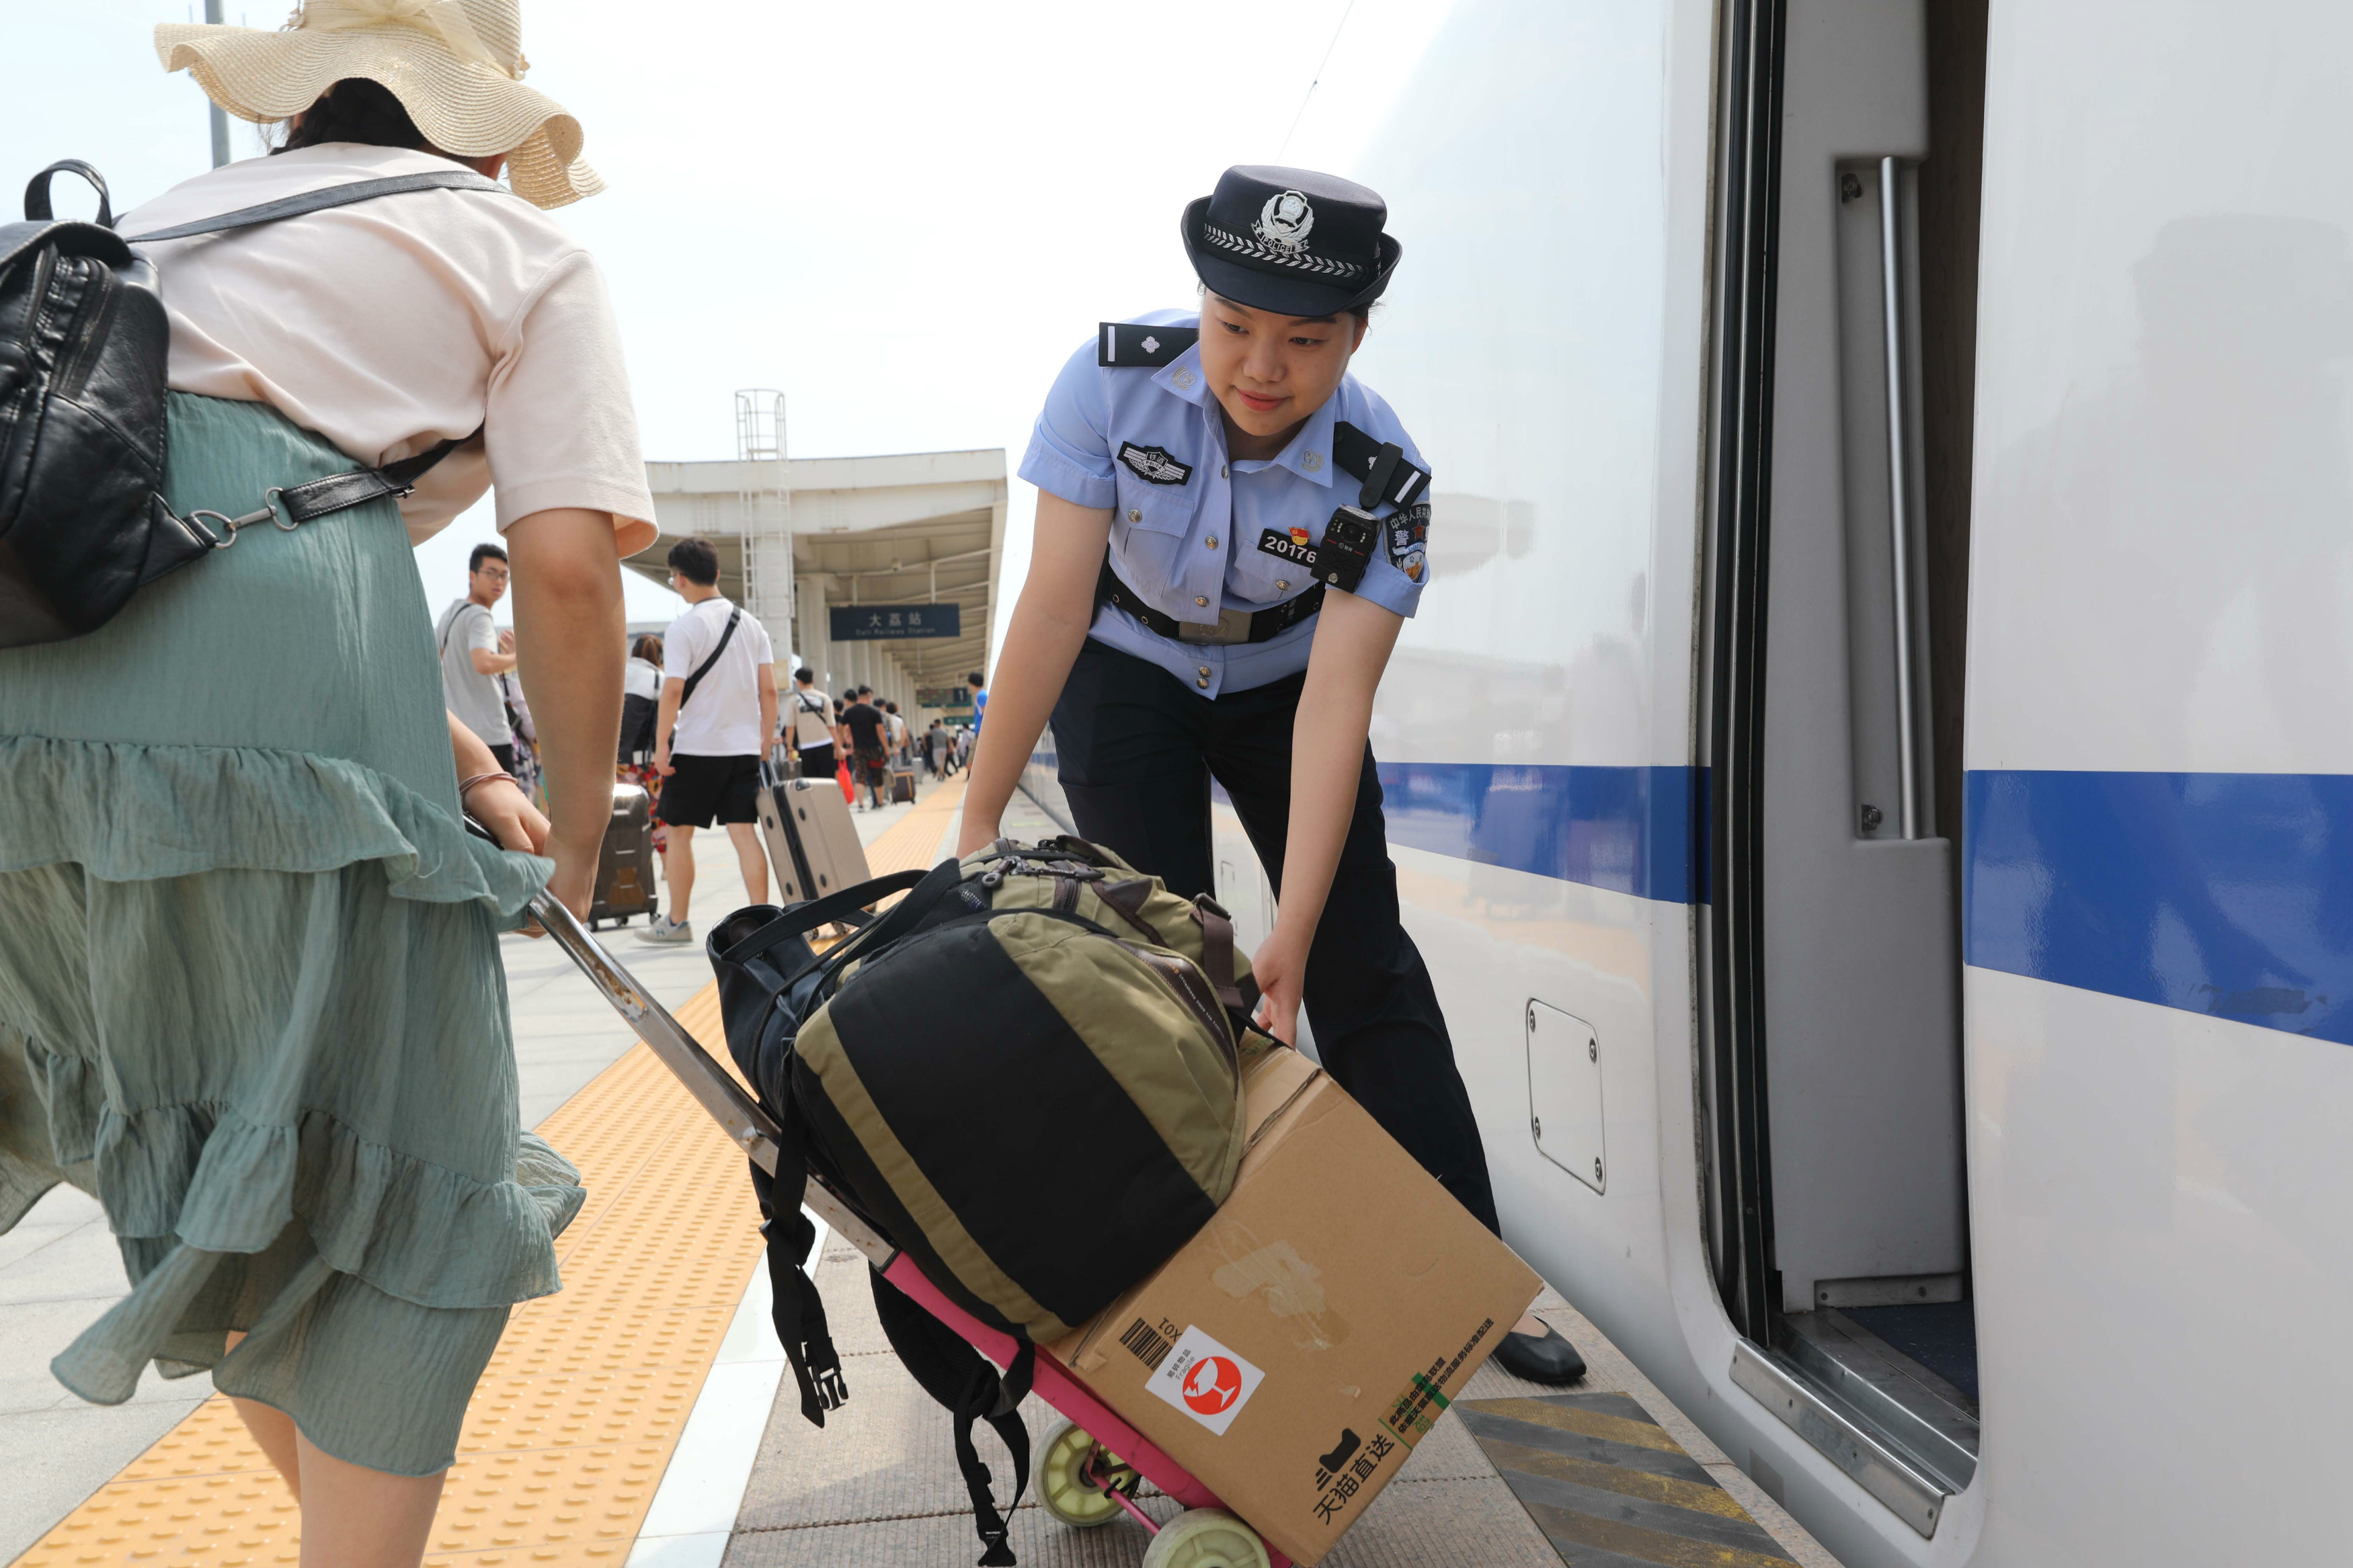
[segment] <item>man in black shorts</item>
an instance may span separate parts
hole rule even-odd
[[[759,622],[719,594],[717,552],[706,540],[689,537],[672,547],[668,556],[671,584],[691,607],[670,626],[664,639],[664,679],[658,714],[654,769],[664,777],[656,815],[669,828],[663,859],[670,909],[639,935],[647,942],[681,944],[693,939],[688,911],[695,877],[693,831],[716,822],[725,826],[740,859],[747,903],[763,903],[767,898],[767,866],[757,825],[758,767],[778,721],[772,643]]]
[[[861,809],[882,809],[881,789],[887,763],[887,721],[881,709],[875,703],[871,688],[860,687],[854,694],[856,700],[843,711],[842,722],[851,738],[853,759],[853,785],[863,783],[872,804]]]

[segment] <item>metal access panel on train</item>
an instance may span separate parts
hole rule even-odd
[[[1586,1022],[1542,1002],[1529,1000],[1525,1014],[1531,1132],[1539,1152],[1599,1194],[1606,1192],[1607,1169],[1604,1138],[1602,1079],[1597,1030]]]

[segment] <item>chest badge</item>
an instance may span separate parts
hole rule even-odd
[[[1269,528],[1262,532],[1257,548],[1261,551],[1313,570],[1318,561],[1318,551],[1311,540],[1310,531],[1293,526],[1285,531]]]
[[[1187,483],[1194,471],[1193,468],[1177,460],[1165,448],[1156,445],[1140,447],[1132,443],[1123,443],[1117,455],[1119,460],[1139,478],[1155,485],[1181,486]]]

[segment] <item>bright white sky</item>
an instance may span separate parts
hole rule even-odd
[[[1176,233],[1181,209],[1230,163],[1282,161],[1345,174],[1387,112],[1451,0],[675,0],[663,5],[565,0],[524,8],[530,80],[582,121],[589,159],[611,188],[558,214],[600,258],[617,300],[649,459],[731,458],[734,389],[770,385],[786,391],[796,457],[1004,447],[1014,468],[1053,373],[1099,321],[1191,300],[1193,282]],[[0,188],[60,156],[83,157],[108,175],[120,211],[209,166],[209,132],[200,89],[159,69],[149,38],[155,21],[201,19],[201,0],[0,0]],[[466,551],[493,531],[483,504],[418,551],[428,598],[438,605],[462,592]],[[1014,480],[997,630],[1026,568],[1035,490]],[[630,618],[663,618],[679,601],[629,574]],[[227,0],[228,20],[275,27],[289,6]],[[235,156],[257,153],[254,128],[231,121]]]

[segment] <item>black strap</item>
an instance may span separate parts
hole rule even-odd
[[[24,200],[24,210],[26,220],[44,222],[53,220],[54,215],[50,195],[50,184],[53,175],[58,173],[70,173],[81,178],[96,189],[99,196],[99,209],[95,221],[99,226],[111,227],[114,222],[107,184],[98,170],[87,163],[77,159],[64,159],[53,163],[33,176],[26,188]]]
[[[1181,641],[1182,622],[1150,605],[1115,573],[1107,546],[1096,589],[1096,605],[1109,603],[1134,616],[1148,630],[1169,640]],[[1249,644],[1265,642],[1317,614],[1324,601],[1324,585],[1320,583],[1284,603],[1252,614]]]
[[[1429,472],[1403,459],[1402,450],[1393,443],[1384,443],[1344,420],[1334,425],[1332,442],[1335,465],[1361,481],[1359,505],[1367,511],[1384,504],[1406,507],[1421,498],[1431,479]]]
[[[471,190],[511,195],[506,188],[471,170],[456,169],[407,174],[329,186],[127,238],[127,243],[139,244],[181,238],[262,224],[392,195],[437,188]],[[34,190],[27,188],[27,216],[47,216],[47,187],[48,170],[35,178],[39,189],[43,212],[34,214]],[[95,172],[68,162],[51,169],[68,169],[94,179]]]
[[[295,524],[303,523],[344,509],[386,497],[404,498],[413,493],[416,480],[449,454],[480,435],[482,426],[466,437],[446,439],[419,453],[375,468],[362,468],[280,488],[277,498]]]
[[[718,955],[718,962],[726,965],[744,963],[783,941],[809,932],[825,924],[849,921],[867,906],[890,894],[916,888],[932,873],[909,869],[844,889],[817,900],[796,904]]]
[[[987,1550],[978,1562],[986,1568],[1008,1568],[1017,1562],[1008,1542],[1009,1520],[1027,1488],[1030,1453],[1029,1434],[1018,1409],[1034,1382],[1036,1347],[1021,1336],[1012,1363],[1002,1373],[973,1345],[902,1293],[878,1271],[870,1270],[877,1319],[890,1344],[909,1374],[950,1414],[956,1460],[973,1507],[976,1529]],[[985,1420],[1006,1445],[1015,1466],[1015,1489],[1001,1511],[991,1490],[992,1477],[973,1442],[973,1425]]]
[[[721,637],[710,654],[684,680],[678,710],[682,713],[702,682],[728,645],[742,617],[741,606],[733,606],[731,612]]]
[[[847,1402],[849,1393],[820,1294],[806,1266],[816,1241],[816,1226],[799,1206],[799,1193],[806,1181],[807,1155],[804,1132],[798,1116],[788,1109],[778,1123],[785,1135],[775,1178],[753,1163],[752,1177],[764,1218],[760,1231],[767,1238],[766,1258],[772,1286],[772,1322],[795,1375],[804,1418],[820,1428],[826,1414]]]

